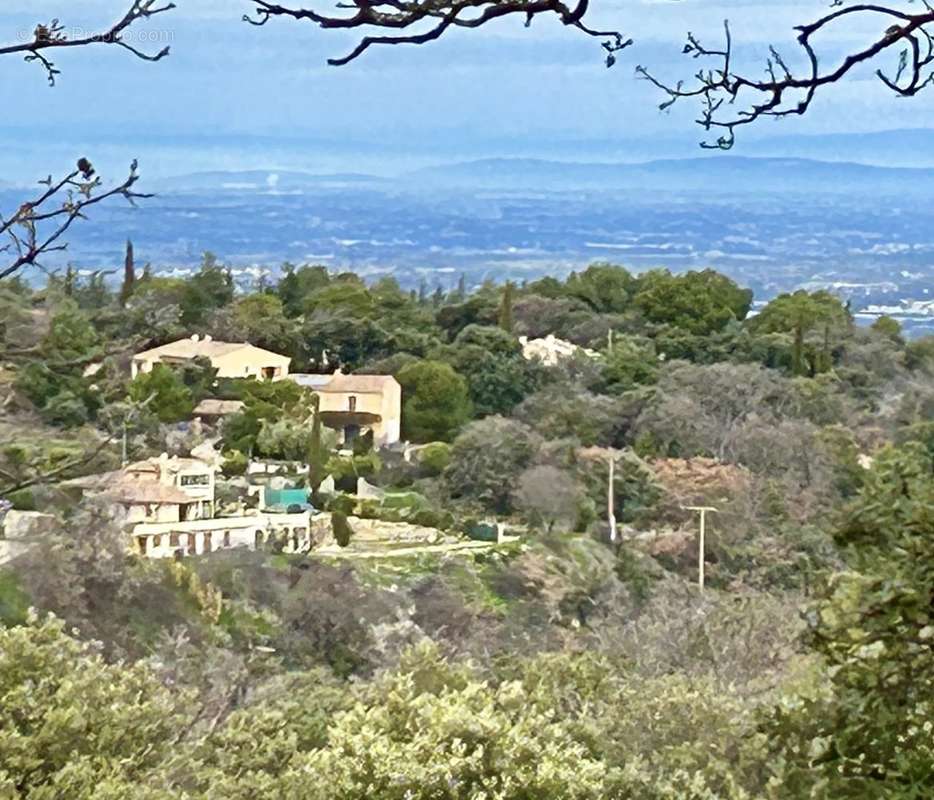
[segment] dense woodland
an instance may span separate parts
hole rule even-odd
[[[584,799],[929,798],[934,785],[934,338],[907,341],[892,319],[857,327],[844,304],[828,292],[783,294],[749,317],[753,295],[718,272],[642,272],[600,263],[560,280],[403,290],[391,277],[368,283],[353,274],[285,264],[280,281],[236,292],[230,272],[209,253],[194,276],[170,279],[136,267],[130,247],[123,279],[110,286],[103,275],[56,274],[39,290],[15,278],[0,283],[0,496],[20,509],[54,510],[62,523],[0,577],[0,798],[67,798]],[[131,458],[187,452],[215,433],[187,424],[194,405],[206,396],[242,399],[246,405],[216,432],[231,488],[251,456],[307,461],[313,486],[327,473],[346,488],[356,477],[418,497],[417,507],[393,512],[448,531],[492,516],[527,530],[521,542],[487,554],[352,563],[271,552],[232,552],[162,564],[133,557],[103,508],[70,505],[55,485],[63,479],[119,467],[123,440]],[[308,419],[314,400],[294,383],[218,382],[207,364],[160,368],[131,382],[128,357],[137,351],[195,333],[255,344],[293,357],[293,371],[392,373],[404,388],[403,436],[426,447],[414,463],[362,443],[345,456]],[[593,350],[550,368],[523,358],[518,337],[551,334]],[[713,505],[705,592],[696,585],[695,521],[683,505]],[[621,542],[609,541],[606,496],[610,458]],[[343,493],[326,502],[343,515],[354,502]]]

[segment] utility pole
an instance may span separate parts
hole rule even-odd
[[[705,544],[706,522],[706,514],[709,512],[717,513],[718,509],[711,507],[681,507],[685,510],[699,512],[700,516],[699,542],[698,559],[698,586],[703,591],[705,584]]]
[[[617,527],[615,513],[615,494],[614,490],[615,476],[615,454],[611,449],[609,460],[609,471],[607,497],[608,507],[608,520],[610,528],[610,538],[611,542],[615,543],[617,539]]]
[[[612,356],[614,347],[614,332],[612,328],[610,328],[607,333],[608,341],[608,355]]]

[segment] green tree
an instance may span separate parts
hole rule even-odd
[[[826,291],[810,293],[800,290],[793,293],[780,295],[765,306],[760,314],[750,320],[749,327],[755,334],[767,334],[780,333],[791,337],[790,356],[792,374],[813,376],[830,370],[833,365],[833,349],[835,341],[849,328],[850,318],[847,310],[837,297]]]
[[[514,288],[511,281],[507,281],[504,287],[499,310],[498,324],[501,329],[511,334],[514,328],[513,307],[513,296]]]
[[[259,381],[252,379],[236,382],[227,394],[243,401],[245,406],[241,411],[226,418],[222,427],[222,433],[225,449],[251,454],[260,452],[259,439],[265,427],[267,431],[266,442],[275,450],[279,449],[273,442],[288,443],[287,448],[292,453],[297,447],[304,451],[307,446],[307,436],[310,431],[309,421],[312,414],[313,393],[292,381]],[[288,436],[279,436],[279,432],[286,434],[284,429],[293,429]],[[285,457],[273,452],[267,452],[269,457]],[[275,425],[280,425],[275,431],[269,429]]]
[[[35,620],[24,626],[0,630],[0,792],[10,797],[46,798],[67,797],[73,800],[146,796],[144,786],[153,766],[167,758],[180,731],[191,721],[189,692],[165,689],[156,675],[143,664],[106,663],[91,644],[82,644],[65,633],[63,623],[52,619],[41,623]]]
[[[322,482],[326,476],[325,471],[329,455],[322,438],[322,424],[320,416],[320,399],[319,395],[314,395],[311,402],[313,416],[312,425],[307,455],[308,471],[308,485],[315,497]]]
[[[656,382],[659,362],[651,344],[629,337],[620,335],[613,338],[612,349],[607,349],[602,367],[599,388],[604,392],[611,394],[619,394],[633,389],[641,385],[650,385]]]
[[[454,440],[450,464],[443,474],[452,496],[476,500],[488,510],[495,513],[507,513],[511,510],[519,476],[531,463],[541,445],[541,440],[532,429],[516,421],[497,416],[493,416],[473,422]]]
[[[902,334],[902,325],[895,319],[886,315],[882,315],[874,321],[871,327],[876,332],[898,344],[904,344],[904,340]]]
[[[286,315],[281,301],[276,295],[265,293],[254,293],[238,299],[231,305],[216,311],[207,324],[207,328],[215,339],[229,341],[244,341],[277,353],[294,354],[298,351],[297,325]]]
[[[405,366],[396,376],[403,389],[403,435],[414,442],[450,441],[470,418],[472,411],[466,380],[447,364],[433,361],[422,361]]]
[[[586,302],[594,311],[602,313],[623,313],[630,308],[633,293],[637,285],[637,279],[623,267],[605,263],[595,263],[581,273],[572,273],[567,279],[564,290],[570,296]],[[533,286],[533,291],[543,292],[535,286],[541,287],[544,282],[540,281]],[[543,296],[553,296],[549,293]]]
[[[126,306],[135,289],[136,281],[134,250],[132,241],[128,239],[126,245],[126,249],[123,280],[119,296],[119,301],[121,308]]]
[[[294,265],[288,264],[283,266],[284,273],[276,288],[276,293],[287,316],[293,318],[303,314],[305,299],[314,292],[328,285],[330,278],[327,268],[322,266],[304,266],[296,270]]]
[[[198,272],[185,282],[180,305],[182,323],[190,328],[202,325],[210,312],[228,305],[234,300],[234,287],[230,272],[220,264],[213,253],[205,252]]]
[[[899,449],[889,448],[878,455],[835,535],[852,569],[830,577],[823,597],[808,614],[811,644],[827,666],[827,689],[811,693],[773,710],[769,732],[780,747],[784,787],[791,795],[850,798],[875,797],[903,800],[920,800],[934,793],[934,742],[931,710],[934,706],[934,551],[934,460],[921,444],[911,443]]]
[[[506,414],[544,382],[545,375],[541,366],[524,358],[518,340],[497,326],[469,325],[460,332],[452,345],[437,349],[435,354],[441,359],[446,361],[467,380],[470,396],[476,415]]]
[[[639,277],[637,290],[633,298],[633,304],[651,323],[671,325],[697,335],[708,335],[721,330],[732,320],[741,321],[745,319],[750,309],[753,297],[752,291],[740,288],[737,284],[725,276],[712,270],[674,275],[666,270],[653,270]]]
[[[128,395],[133,402],[142,403],[152,398],[147,407],[162,423],[171,423],[189,419],[196,403],[190,387],[186,386],[181,376],[169,366],[162,364],[155,364],[150,372],[142,372],[128,385]]]

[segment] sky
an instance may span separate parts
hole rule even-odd
[[[153,65],[138,61],[120,48],[101,46],[54,54],[62,73],[55,88],[48,88],[41,68],[7,56],[0,72],[0,91],[7,113],[0,125],[0,180],[23,181],[69,165],[78,151],[112,168],[137,156],[148,174],[160,177],[216,169],[266,169],[391,174],[419,165],[488,155],[551,156],[574,160],[645,160],[656,155],[696,157],[702,132],[691,122],[696,106],[659,113],[660,94],[634,75],[635,64],[648,64],[668,78],[688,77],[699,65],[680,53],[687,30],[714,44],[722,33],[722,19],[730,18],[739,60],[758,73],[770,42],[793,54],[793,26],[826,12],[827,3],[747,0],[594,0],[591,25],[618,27],[637,41],[609,71],[597,41],[542,17],[529,28],[508,20],[477,31],[457,31],[430,46],[376,48],[345,68],[327,67],[326,58],[344,54],[354,41],[345,32],[323,32],[306,23],[282,19],[256,29],[240,19],[253,5],[247,0],[176,0],[179,8],[135,27],[137,46],[172,46],[172,57]],[[924,95],[910,102],[887,94],[868,68],[820,98],[806,118],[762,125],[742,139],[739,146],[776,136],[934,127],[934,105]],[[130,0],[4,0],[0,39],[10,43],[55,16],[71,30],[96,30],[122,15]],[[823,42],[829,57],[877,32],[875,26],[833,31]]]

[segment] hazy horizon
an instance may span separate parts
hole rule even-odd
[[[198,0],[141,25],[136,35],[172,45],[172,56],[156,64],[143,63],[117,48],[99,47],[73,53],[57,52],[58,86],[49,89],[39,66],[12,59],[0,79],[0,90],[17,99],[17,114],[0,127],[0,180],[28,182],[68,167],[77,155],[88,155],[108,175],[122,171],[129,160],[139,158],[144,176],[156,178],[215,170],[277,169],[319,173],[356,172],[390,175],[415,167],[479,157],[542,157],[589,161],[635,161],[704,155],[697,145],[705,133],[692,121],[698,109],[689,103],[660,114],[660,93],[633,75],[636,64],[648,64],[668,78],[689,77],[700,63],[680,54],[688,29],[713,45],[722,35],[722,20],[729,16],[738,54],[752,73],[762,68],[769,43],[774,43],[794,62],[793,25],[813,19],[822,9],[803,2],[768,3],[768,38],[762,30],[764,3],[636,2],[605,1],[592,11],[594,26],[619,27],[636,40],[611,70],[604,67],[599,42],[543,18],[527,29],[509,20],[468,34],[460,31],[424,47],[377,48],[344,68],[327,67],[326,58],[345,53],[353,38],[292,21],[253,28],[239,19],[252,5],[244,0]],[[808,115],[743,131],[734,152],[738,155],[769,154],[790,138],[870,135],[879,130],[934,129],[934,108],[922,101],[899,102],[866,67],[818,98]],[[62,13],[55,0],[14,1],[5,8],[5,38],[24,36],[38,21]],[[111,22],[122,10],[116,0],[87,0],[62,23],[89,31]],[[903,148],[875,153],[878,163],[932,165],[933,157]],[[833,37],[822,52],[828,60],[861,39],[858,26]]]

